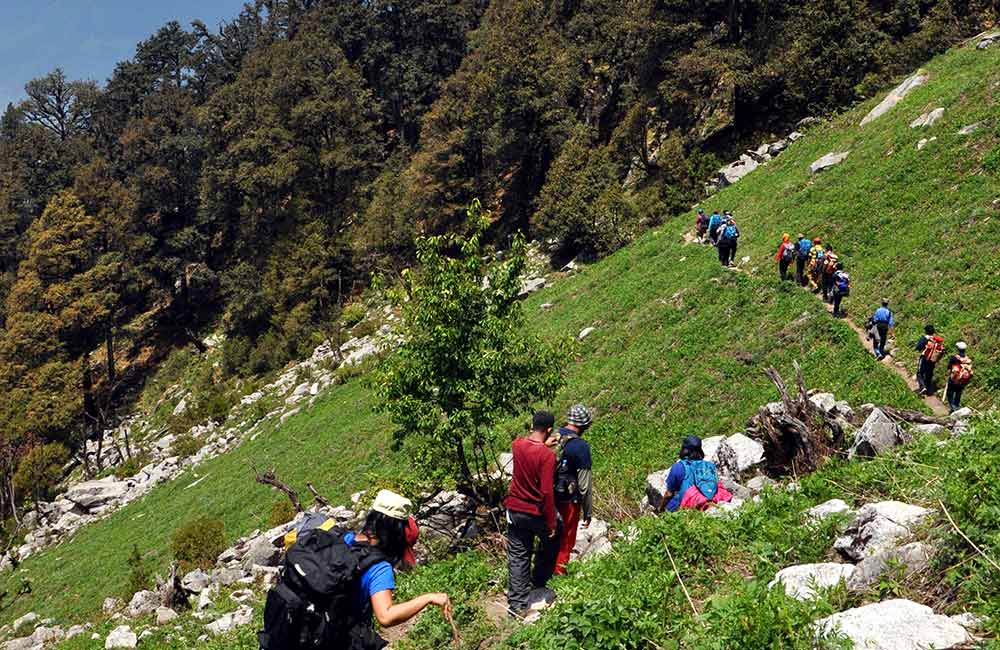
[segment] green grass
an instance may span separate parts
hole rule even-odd
[[[971,403],[991,405],[998,371],[991,360],[1000,341],[988,314],[997,308],[996,209],[990,204],[1000,191],[996,172],[982,171],[983,159],[998,147],[994,83],[1000,78],[999,51],[958,50],[928,64],[933,79],[876,122],[861,129],[855,125],[878,98],[815,129],[776,160],[707,202],[708,207],[734,208],[744,233],[739,255],[752,255],[755,275],[721,270],[710,248],[684,244],[682,234],[694,219],[689,214],[674,218],[629,247],[532,297],[525,304],[531,327],[546,336],[576,335],[582,328],[596,326],[566,369],[566,387],[551,406],[559,411],[578,401],[594,407],[597,421],[589,434],[594,450],[599,515],[617,515],[639,499],[646,474],[670,465],[682,436],[739,432],[760,405],[777,398],[762,369],[771,365],[790,377],[793,360],[802,363],[809,386],[828,390],[854,404],[877,402],[919,409],[921,405],[892,370],[874,362],[844,323],[830,319],[814,296],[778,281],[770,260],[782,231],[822,234],[843,253],[855,285],[847,307],[858,318],[884,294],[894,299],[903,351],[930,317],[952,342],[959,334],[970,342],[978,373],[968,393]],[[947,486],[925,467],[936,466],[940,453],[930,440],[900,454],[925,466],[889,461],[834,465],[805,480],[801,493],[777,495],[745,510],[735,522],[692,516],[639,519],[640,539],[556,582],[561,604],[539,624],[514,636],[510,647],[649,648],[719,648],[812,647],[806,622],[849,601],[842,593],[805,606],[763,591],[777,568],[827,555],[834,531],[804,527],[801,510],[832,495],[852,500],[889,496],[927,501]],[[264,525],[276,495],[253,483],[251,465],[275,466],[281,478],[300,485],[309,480],[336,502],[373,482],[399,483],[406,461],[387,449],[389,423],[372,414],[373,399],[361,380],[331,389],[316,405],[266,435],[198,468],[199,484],[190,473],[98,524],[84,529],[70,542],[29,559],[17,576],[29,576],[34,591],[0,613],[2,623],[32,609],[66,624],[94,617],[104,596],[120,592],[126,578],[126,557],[134,542],[162,568],[173,529],[189,517],[206,514],[223,518],[230,540]],[[424,568],[402,580],[401,595],[425,589],[449,590],[455,598],[467,648],[500,641],[477,605],[483,593],[502,589],[502,559],[479,552]],[[977,585],[978,593],[961,592],[961,599],[982,609],[996,593],[993,585],[965,579],[981,565],[968,561],[946,575],[957,584]],[[449,636],[437,614],[422,618],[405,648],[436,648]],[[662,550],[670,547],[704,616],[695,622]],[[807,166],[825,152],[847,149],[853,153],[844,164],[812,177]],[[926,109],[945,105],[945,117],[931,129],[909,130],[908,123]],[[253,647],[252,633],[244,629],[218,647]],[[981,120],[986,124],[975,136],[955,136],[958,128]],[[500,437],[514,437],[522,425],[512,421],[499,428]],[[963,458],[957,451],[943,467],[955,474]],[[939,139],[918,154],[915,141],[933,135]],[[987,535],[992,521],[984,515],[980,529]],[[7,577],[2,587],[15,588],[18,580]]]

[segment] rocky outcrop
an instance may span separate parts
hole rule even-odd
[[[830,152],[813,162],[810,166],[811,173],[815,174],[831,168],[845,161],[850,154],[849,150],[844,152]]]
[[[902,431],[899,426],[880,409],[876,408],[871,413],[856,434],[852,445],[848,452],[848,457],[852,459],[856,456],[873,457],[884,453],[905,441]]]
[[[845,557],[854,561],[860,561],[896,547],[898,543],[911,536],[917,527],[930,519],[933,512],[925,508],[896,501],[886,501],[862,506],[856,517],[849,525],[842,536],[835,541],[834,548]]]
[[[828,563],[819,563],[793,566],[783,569],[777,573],[774,580],[769,584],[769,588],[773,588],[779,584],[783,586],[787,595],[798,600],[808,600],[813,598],[819,589],[830,588],[849,581],[856,568],[850,564]]]
[[[887,550],[867,558],[857,564],[854,571],[847,582],[848,589],[855,591],[862,591],[873,585],[885,574],[898,567],[906,577],[929,569],[933,548],[922,542],[914,542],[898,547]]]
[[[862,127],[871,122],[877,119],[893,108],[905,97],[916,88],[926,83],[929,79],[929,75],[924,71],[920,70],[909,77],[895,88],[876,106],[864,117],[860,123]]]
[[[816,623],[817,632],[824,634],[842,634],[852,641],[855,647],[867,650],[924,650],[935,649],[942,650],[956,648],[972,641],[972,637],[966,629],[948,617],[936,614],[930,608],[908,600],[895,599],[852,609],[829,616]]]
[[[939,107],[923,114],[910,123],[910,128],[917,128],[933,126],[943,115],[945,110],[943,107]]]
[[[813,521],[821,521],[827,518],[835,515],[851,513],[852,509],[847,503],[839,499],[832,499],[811,508],[806,511],[807,518]]]

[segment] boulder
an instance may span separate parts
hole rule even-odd
[[[582,329],[578,336],[578,341],[582,341],[595,331],[596,331],[596,327],[589,327]]]
[[[950,430],[946,427],[938,424],[928,423],[930,424],[917,424],[912,427],[913,432],[916,434],[940,436],[948,434]]]
[[[916,88],[926,83],[929,79],[929,75],[925,71],[919,70],[895,88],[876,106],[862,119],[859,126],[864,126],[886,113],[898,104],[902,99]]]
[[[746,488],[756,495],[762,492],[767,488],[772,487],[778,483],[766,476],[758,475],[747,481]]]
[[[108,650],[123,648],[129,649],[136,648],[138,643],[138,638],[128,625],[122,625],[112,630],[109,634],[105,642],[105,649]]]
[[[739,483],[732,478],[724,475],[720,480],[723,486],[727,490],[736,498],[743,500],[747,500],[753,498],[753,493],[750,488]]]
[[[199,568],[184,575],[182,579],[182,587],[188,591],[196,594],[200,593],[212,583],[211,577]]]
[[[149,614],[155,611],[160,605],[161,600],[159,594],[149,590],[144,590],[135,593],[126,609],[126,615],[130,618],[135,618]]]
[[[985,35],[977,44],[976,49],[979,50],[984,50],[990,47],[1000,39],[1000,32],[996,32]]]
[[[930,138],[923,138],[917,142],[916,148],[919,152],[921,150],[929,144],[937,140],[937,137],[932,137]],[[894,351],[889,351],[891,356],[895,356]]]
[[[212,574],[212,581],[223,586],[231,586],[244,576],[241,569],[232,567],[215,569]]]
[[[850,152],[831,152],[814,161],[810,166],[811,173],[815,174],[824,171],[837,165],[846,160]]]
[[[738,433],[726,438],[720,446],[720,453],[723,446],[729,447],[735,453],[736,467],[737,471],[741,474],[763,462],[764,456],[764,447],[758,442],[741,433]],[[709,455],[706,451],[706,459]]]
[[[240,626],[249,625],[253,619],[253,610],[248,606],[242,605],[235,611],[225,615],[214,621],[206,626],[206,630],[214,636],[224,634]]]
[[[742,154],[740,159],[719,170],[718,175],[718,186],[725,187],[734,184],[759,167],[760,163],[750,155]]]
[[[121,609],[123,605],[122,601],[117,598],[109,597],[104,600],[102,606],[102,612],[106,615],[110,615]]]
[[[793,131],[787,136],[788,142],[795,142],[805,137],[805,134],[798,131]]]
[[[270,567],[277,566],[281,557],[281,548],[277,547],[265,535],[259,535],[250,541],[246,550],[241,559],[241,565],[246,571],[250,571],[255,565],[265,566]]]
[[[167,607],[160,607],[156,609],[156,623],[159,627],[165,625],[175,620],[178,616],[177,612]]]
[[[581,559],[603,555],[611,551],[612,547],[609,535],[610,530],[606,522],[598,519],[593,519],[589,527],[584,527],[581,522],[577,532],[577,540],[572,552],[571,559]]]
[[[809,520],[816,521],[821,521],[831,516],[842,513],[849,513],[853,510],[847,503],[840,499],[832,499],[806,510],[806,515]]]
[[[792,598],[799,600],[809,600],[813,598],[819,589],[834,587],[843,582],[847,583],[856,569],[852,564],[826,563],[814,564],[798,565],[785,568],[778,572],[773,581],[769,584],[769,588],[773,588],[779,584],[783,586],[787,595]]]
[[[942,106],[933,110],[926,112],[914,120],[909,124],[910,128],[918,128],[931,126],[943,116],[945,110]]]
[[[16,635],[24,632],[33,631],[40,621],[40,616],[34,612],[29,612],[15,620],[13,624],[13,633]]]
[[[546,279],[542,277],[527,278],[522,282],[522,286],[518,297],[525,297],[546,287]]]
[[[68,640],[72,639],[85,633],[88,629],[89,624],[87,625],[74,625],[67,629],[65,637]]]
[[[868,417],[860,430],[856,433],[854,442],[848,453],[849,459],[857,456],[872,457],[884,453],[904,441],[902,433],[898,425],[881,410],[876,408]]]
[[[87,511],[91,511],[125,495],[130,487],[126,481],[118,481],[113,475],[103,479],[88,481],[70,487],[63,498],[76,504]]]
[[[950,414],[949,418],[956,421],[966,419],[973,415],[973,410],[968,407],[964,407],[957,410]]]
[[[818,632],[825,634],[842,634],[852,641],[855,648],[863,648],[867,650],[941,650],[955,648],[971,642],[971,636],[965,628],[948,617],[936,614],[929,607],[903,599],[894,599],[844,611],[817,621],[815,625]]]
[[[885,501],[863,506],[845,531],[844,535],[835,540],[834,548],[846,558],[856,561],[860,561],[896,547],[899,542],[912,535],[915,528],[931,518],[933,511],[918,506],[895,501]]]
[[[897,548],[887,550],[867,558],[858,563],[853,574],[847,582],[848,588],[854,591],[863,591],[878,581],[881,576],[896,567],[901,568],[906,576],[924,571],[929,568],[933,549],[928,545],[922,542],[913,542]]]
[[[448,538],[465,537],[470,525],[475,519],[476,505],[472,498],[455,491],[444,491],[437,494],[420,508],[416,516],[421,525],[421,529],[425,531],[430,538]]]
[[[957,133],[964,136],[973,134],[981,128],[981,123],[976,123],[962,127]]]
[[[666,479],[669,472],[669,468],[649,474],[646,480],[645,501],[651,509],[658,511],[663,507],[663,503],[666,493]]]
[[[203,590],[198,596],[198,601],[195,609],[200,612],[209,608],[214,604],[214,598],[218,595],[219,589],[218,585],[214,584]]]

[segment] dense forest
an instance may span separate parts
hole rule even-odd
[[[463,230],[467,204],[478,197],[495,217],[488,233],[499,247],[516,231],[556,240],[564,256],[601,256],[627,243],[635,233],[699,199],[705,179],[727,158],[808,116],[821,115],[858,101],[883,83],[994,21],[996,4],[983,0],[257,0],[217,29],[169,23],[136,47],[134,58],[120,62],[105,83],[67,79],[60,69],[25,84],[26,101],[7,107],[0,123],[0,497],[1,512],[9,514],[44,467],[116,423],[146,375],[175,346],[195,345],[210,325],[225,330],[223,379],[267,373],[309,352],[335,328],[345,304],[376,274],[392,275],[412,263],[417,236]]]

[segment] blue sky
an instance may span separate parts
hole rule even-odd
[[[9,102],[23,100],[23,86],[29,79],[43,75],[57,67],[62,67],[70,79],[94,79],[103,84],[112,72],[116,63],[133,55],[138,42],[145,39],[168,21],[177,20],[187,27],[192,20],[199,19],[212,27],[237,15],[245,0],[0,0],[0,112]]]

